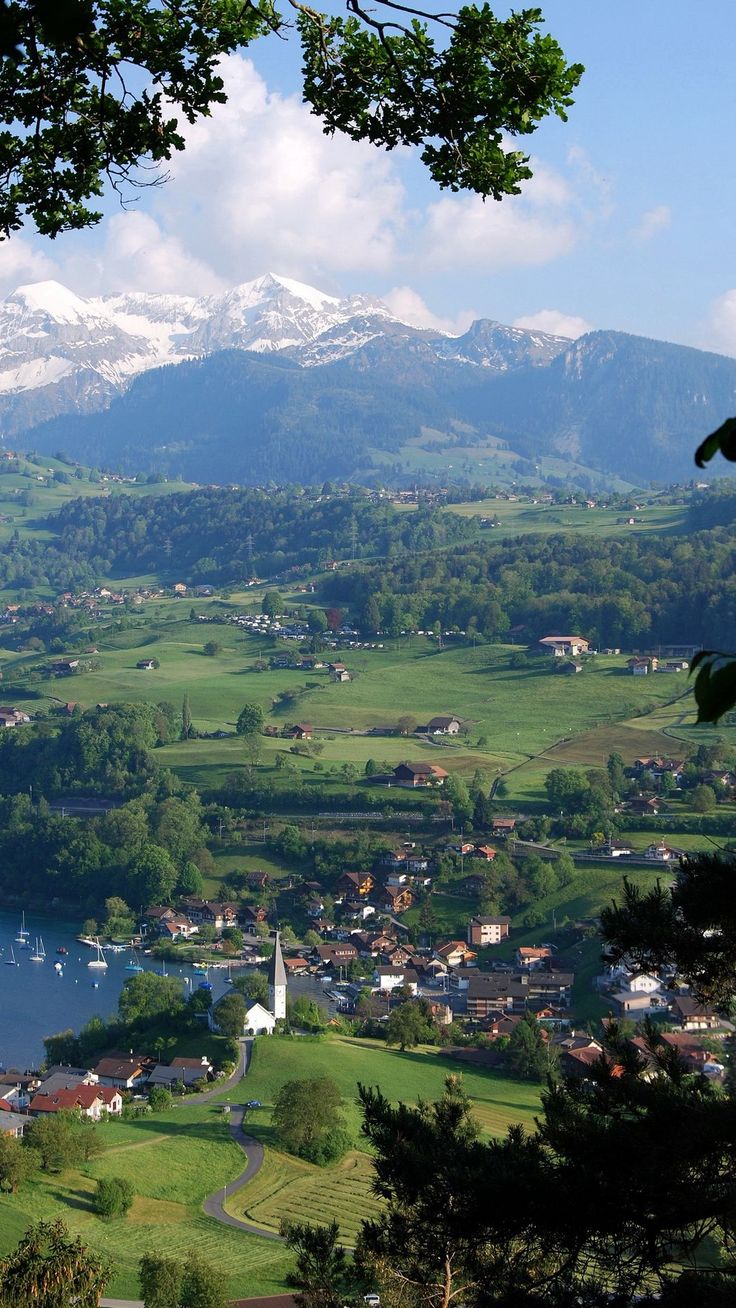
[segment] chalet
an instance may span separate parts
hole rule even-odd
[[[375,879],[370,872],[343,872],[335,883],[335,891],[337,896],[367,897],[375,887]]]
[[[494,835],[502,836],[506,836],[510,835],[515,831],[516,819],[511,817],[494,817],[492,820],[492,831]]]
[[[586,1079],[590,1074],[591,1069],[598,1064],[603,1056],[603,1049],[596,1041],[584,1046],[568,1048],[561,1051],[560,1066],[565,1075],[580,1079]]]
[[[482,1024],[483,1029],[490,1039],[494,1040],[501,1036],[510,1036],[523,1018],[519,1015],[504,1015],[496,1016],[485,1019]]]
[[[214,927],[215,931],[220,931],[229,926],[236,926],[238,919],[238,909],[236,904],[229,902],[224,903],[188,896],[183,899],[182,903],[185,911],[192,923],[198,926],[205,925]]]
[[[450,967],[473,964],[477,959],[477,953],[462,941],[454,940],[444,944],[436,949],[436,956]]]
[[[497,852],[494,848],[488,845],[478,845],[474,848],[472,856],[483,860],[489,862],[495,859]]]
[[[554,657],[566,657],[571,656],[576,657],[588,651],[590,642],[580,636],[548,636],[540,639],[539,644],[544,652],[552,653]]]
[[[375,915],[376,911],[375,905],[369,903],[364,900],[344,900],[342,907],[343,916],[353,921],[357,920],[364,921],[368,918]]]
[[[156,660],[152,658],[140,660],[136,663],[136,669],[141,670],[155,670],[157,665]]]
[[[497,944],[509,937],[510,923],[510,916],[503,915],[498,917],[476,916],[470,919],[467,929],[467,943],[478,947],[483,947]]]
[[[413,960],[416,951],[413,945],[408,943],[402,944],[392,942],[380,951],[380,958],[383,963],[395,965],[403,965]]]
[[[469,898],[475,898],[483,892],[486,886],[486,877],[479,873],[468,875],[458,883],[458,891]]]
[[[345,683],[351,681],[351,674],[346,670],[344,669],[340,671],[336,671],[331,674],[332,680],[337,683]]]
[[[262,890],[266,888],[270,881],[270,877],[268,873],[261,871],[254,871],[246,874],[246,883],[249,889],[258,889]]]
[[[240,916],[244,926],[251,930],[256,924],[267,921],[267,909],[262,905],[243,905],[240,911]],[[226,925],[233,925],[227,921]]]
[[[50,671],[56,675],[68,675],[74,672],[79,668],[80,662],[79,658],[58,660],[51,664]]]
[[[308,974],[310,965],[308,959],[300,956],[285,958],[283,961],[287,976]]]
[[[172,588],[175,594],[181,596],[185,595],[187,591],[187,586],[183,583],[179,582],[174,584]]]
[[[676,1049],[690,1071],[699,1071],[710,1078],[716,1079],[724,1076],[724,1065],[691,1034],[687,1032],[663,1032],[661,1036],[662,1042],[670,1048]]]
[[[405,763],[400,764],[394,769],[393,776],[395,784],[406,787],[416,788],[423,786],[439,786],[443,785],[449,774],[440,767],[422,762],[417,764]]]
[[[288,727],[285,732],[285,736],[295,739],[302,740],[311,740],[313,736],[313,728],[311,724],[305,723],[301,723]]]
[[[690,665],[687,659],[668,659],[659,670],[674,673],[685,671],[688,671]]]
[[[75,1088],[62,1089],[53,1094],[46,1094],[41,1090],[33,1097],[28,1112],[33,1116],[62,1111],[77,1111],[82,1115],[96,1121],[107,1115],[120,1115],[122,1111],[122,1097],[118,1089],[101,1085],[81,1085]]]
[[[628,803],[627,808],[631,813],[639,815],[654,815],[658,814],[661,804],[661,800],[655,797],[650,797],[641,795],[631,799]]]
[[[379,907],[385,912],[395,915],[399,915],[411,907],[414,900],[413,892],[405,887],[396,887],[386,886],[382,892]]]
[[[461,724],[459,719],[453,715],[447,716],[442,715],[431,718],[427,725],[427,732],[431,734],[454,735],[458,734]]]
[[[313,947],[312,955],[320,966],[327,968],[334,968],[347,965],[358,957],[358,951],[355,945],[350,942],[337,941]]]
[[[714,1010],[701,1004],[690,996],[676,996],[672,1002],[672,1010],[673,1018],[679,1021],[683,1031],[711,1030],[720,1026],[720,1020]]]
[[[453,843],[448,846],[448,852],[457,854],[462,856],[466,856],[472,853],[474,846],[472,842],[465,841],[460,843]]]

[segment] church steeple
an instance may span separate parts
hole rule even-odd
[[[274,952],[270,961],[268,974],[269,1002],[270,1011],[277,1020],[286,1018],[286,1000],[287,980],[280,943],[280,934],[277,930],[275,938]]]

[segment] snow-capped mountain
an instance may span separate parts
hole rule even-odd
[[[380,300],[360,294],[340,299],[292,279],[270,273],[218,295],[199,298],[169,294],[123,293],[85,300],[54,280],[21,286],[0,303],[0,424],[6,437],[59,414],[91,412],[107,407],[135,376],[166,364],[174,364],[232,349],[284,355],[300,367],[317,367],[347,358],[378,338],[393,341],[419,340],[432,346],[440,357],[499,371],[531,363],[546,363],[568,343],[564,338],[526,332],[483,321],[475,324],[469,333],[457,338],[420,330],[399,320]]]

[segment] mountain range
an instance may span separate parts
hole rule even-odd
[[[130,292],[85,300],[54,281],[20,287],[0,303],[0,429],[7,445],[52,452],[60,448],[86,462],[138,471],[179,472],[189,480],[251,483],[348,477],[442,475],[468,480],[509,479],[521,458],[532,473],[548,459],[575,461],[607,478],[622,477],[636,483],[692,476],[692,449],[736,404],[736,359],[607,330],[592,332],[576,341],[480,319],[458,337],[405,324],[379,300],[362,294],[340,299],[288,278],[268,274],[222,294],[203,298]]]

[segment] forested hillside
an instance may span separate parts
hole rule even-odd
[[[522,643],[552,632],[578,632],[599,646],[636,647],[653,642],[730,644],[736,641],[736,535],[732,529],[720,528],[684,537],[631,536],[624,541],[567,535],[486,541],[431,555],[404,557],[391,563],[329,578],[324,585],[324,596],[333,603],[351,604],[359,621],[369,628],[428,628],[438,621],[444,630],[454,627],[492,639],[506,638],[512,629]]]
[[[59,535],[63,550],[73,568],[88,562],[97,575],[123,576],[145,572],[182,574],[183,580],[228,582],[249,577],[254,572],[265,577],[297,565],[320,566],[335,558],[372,558],[433,549],[472,538],[478,532],[475,522],[428,507],[407,515],[389,505],[374,502],[359,492],[353,495],[307,496],[297,491],[207,488],[185,494],[153,497],[143,502],[124,495],[114,499],[76,500],[47,522]]]

